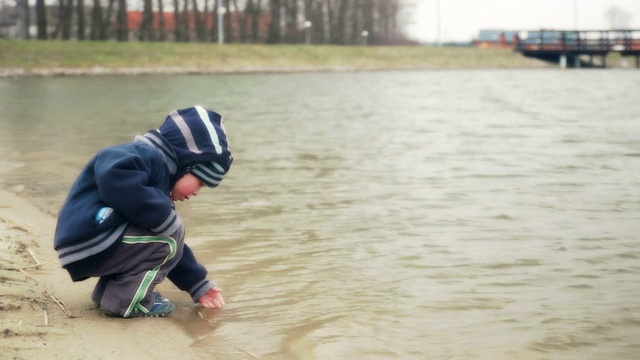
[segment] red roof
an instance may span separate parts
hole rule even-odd
[[[127,24],[129,30],[140,30],[143,19],[143,11],[129,11],[127,14]],[[172,30],[176,29],[175,22],[174,12],[164,12],[163,14],[165,30]],[[207,29],[211,29],[213,25],[213,13],[202,14],[201,12],[200,17],[203,20],[207,19]],[[160,29],[160,14],[157,12],[153,12],[153,29]],[[190,12],[188,13],[189,19],[189,29],[195,29],[195,13]],[[181,19],[184,14],[181,13],[179,15]]]

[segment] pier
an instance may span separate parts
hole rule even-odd
[[[618,53],[622,56],[623,66],[628,66],[628,58],[634,58],[635,68],[640,68],[640,30],[536,30],[534,31],[524,31],[519,33],[514,41],[516,50],[526,56],[540,59],[551,62],[558,63],[562,68],[571,67],[577,68],[582,67],[607,67],[607,56],[611,53]]]

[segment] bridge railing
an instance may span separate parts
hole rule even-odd
[[[516,40],[516,49],[521,52],[555,52],[600,53],[617,52],[633,54],[634,53],[640,53],[640,30],[603,30],[581,31],[547,30],[524,31]]]

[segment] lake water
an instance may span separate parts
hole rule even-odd
[[[636,70],[544,70],[455,70],[441,71],[184,76],[2,79],[0,85],[0,186],[18,192],[54,215],[81,167],[99,148],[118,143],[158,126],[170,110],[195,104],[210,106],[223,114],[236,159],[231,171],[219,188],[202,192],[195,200],[177,205],[188,226],[188,241],[225,292],[225,310],[201,314],[190,309],[188,296],[170,288],[164,293],[180,305],[170,321],[180,322],[203,358],[250,359],[633,359],[640,357],[640,101],[640,73]]]

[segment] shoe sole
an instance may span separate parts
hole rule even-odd
[[[137,314],[127,317],[105,310],[101,310],[104,315],[108,317],[121,318],[140,318],[144,317],[148,318],[159,317],[166,317],[171,313],[153,314]]]

